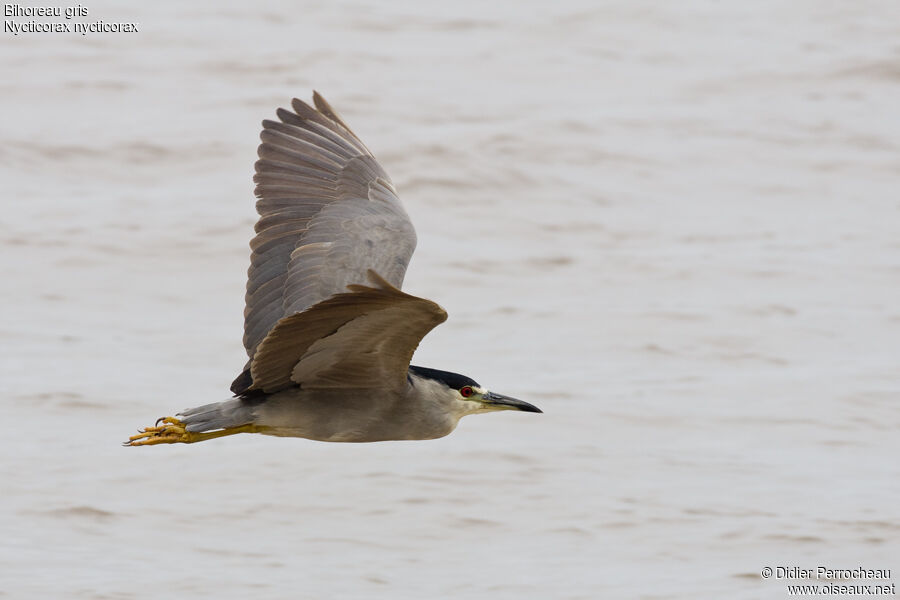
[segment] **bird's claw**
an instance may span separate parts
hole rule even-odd
[[[190,443],[194,441],[194,434],[187,431],[183,423],[179,419],[169,416],[158,419],[155,425],[138,430],[138,434],[130,436],[129,440],[123,443],[124,446],[140,446],[173,443]]]

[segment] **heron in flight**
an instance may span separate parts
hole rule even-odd
[[[250,360],[232,384],[233,399],[188,409],[159,420],[124,442],[129,446],[198,442],[239,433],[254,433],[337,442],[435,439],[451,433],[464,415],[505,410],[543,412],[532,404],[490,391],[465,375],[409,364],[421,339],[448,316],[437,303],[401,292],[400,288],[417,240],[415,232],[390,179],[368,149],[324,99],[315,91],[312,106],[294,98],[292,110],[278,109],[278,121],[264,120],[254,180],[258,214],[248,275],[243,342]]]

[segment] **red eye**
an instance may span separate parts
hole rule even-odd
[[[465,398],[467,398],[473,395],[474,391],[472,387],[470,386],[464,386],[459,390],[461,395]]]

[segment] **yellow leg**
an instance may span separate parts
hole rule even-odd
[[[122,445],[129,446],[138,446],[179,443],[192,443],[204,441],[220,437],[242,433],[258,433],[264,429],[255,425],[247,425],[208,432],[188,432],[183,423],[174,417],[165,417],[157,420],[156,425],[140,430],[138,434],[132,436]]]

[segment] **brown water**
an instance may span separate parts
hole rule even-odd
[[[413,2],[88,4],[91,21],[139,21],[139,34],[4,34],[0,39],[2,218],[0,222],[0,372],[5,382],[0,501],[0,597],[21,598],[561,598],[782,598],[790,581],[760,578],[763,566],[900,568],[900,157],[900,10],[895,3],[650,3],[616,2],[490,3],[466,1],[433,5]],[[251,175],[260,120],[315,87],[337,107],[390,172],[418,229],[419,245],[405,289],[442,303],[451,319],[425,339],[415,362],[468,374],[493,389],[532,401],[547,413],[467,417],[452,436],[434,442],[345,445],[242,436],[191,446],[124,449],[118,446],[134,429],[181,408],[222,399],[245,358],[240,344],[245,270],[253,221]]]

